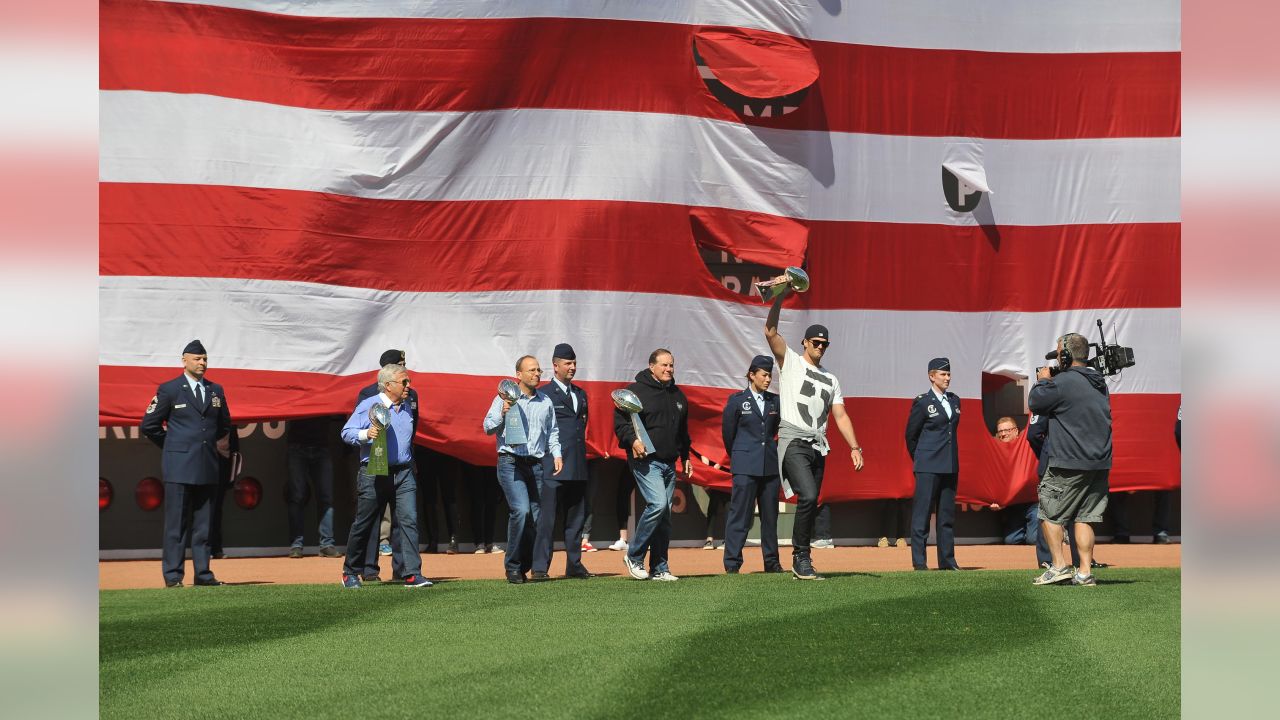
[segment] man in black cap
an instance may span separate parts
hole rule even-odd
[[[182,350],[183,374],[159,386],[142,419],[140,432],[162,449],[162,470],[164,485],[164,524],[162,569],[166,587],[181,587],[184,574],[184,556],[187,543],[191,546],[195,585],[214,586],[223,584],[211,573],[209,538],[215,489],[220,480],[218,456],[229,457],[230,450],[231,419],[223,387],[204,378],[208,363],[207,352],[199,340],[194,340]]]
[[[960,397],[948,390],[951,375],[949,359],[936,357],[928,363],[929,391],[914,398],[908,417],[905,434],[907,450],[912,459],[916,483],[912,512],[911,529],[912,564],[915,570],[928,570],[926,555],[929,518],[936,504],[937,524],[937,557],[939,570],[960,570],[954,558],[954,533],[955,503],[958,475],[958,446],[956,430],[960,417]]]
[[[403,568],[397,566],[397,559],[401,557],[398,545],[400,534],[394,510],[390,503],[384,503],[378,510],[378,515],[381,519],[379,533],[371,533],[366,554],[363,581],[374,582],[380,581],[378,555],[382,554],[391,555],[393,566],[393,579],[403,578]],[[379,369],[389,365],[406,366],[406,354],[404,350],[390,349],[380,355]],[[407,398],[413,432],[415,436],[419,417],[419,397],[416,389],[409,387]],[[377,380],[361,390],[358,395],[356,404],[382,392]],[[415,472],[415,477],[419,476],[420,472]]]
[[[564,535],[566,554],[566,576],[577,578],[594,577],[581,562],[582,549],[581,540],[586,511],[589,476],[586,453],[586,430],[588,418],[588,404],[586,392],[572,383],[576,373],[576,353],[567,342],[555,345],[553,353],[553,379],[540,389],[552,400],[562,456],[563,466],[559,474],[554,473],[553,458],[549,453],[543,457],[545,466],[539,496],[540,511],[536,525],[532,578],[536,581],[547,579],[554,543],[553,533],[557,520],[557,507],[564,510]]]
[[[856,472],[864,467],[862,449],[858,445],[851,421],[845,410],[840,384],[836,376],[820,365],[830,342],[828,329],[821,325],[812,325],[805,331],[803,355],[790,349],[777,329],[782,302],[792,292],[789,287],[775,299],[765,323],[765,337],[777,363],[780,394],[779,456],[781,481],[784,492],[798,496],[793,532],[793,577],[804,580],[822,580],[812,566],[810,545],[829,445],[826,438],[828,417],[834,419],[838,430],[851,449],[851,458]]]
[[[761,543],[765,573],[784,573],[780,563],[777,537],[778,497],[780,485],[776,438],[781,418],[778,395],[769,392],[774,364],[772,358],[759,354],[753,358],[747,374],[748,388],[730,395],[723,411],[722,424],[722,438],[733,475],[733,482],[725,531],[724,566],[727,573],[737,574],[743,563],[742,553],[757,505],[761,521]]]

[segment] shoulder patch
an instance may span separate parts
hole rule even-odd
[[[1033,414],[1029,420],[1029,424],[1035,424],[1039,421],[1039,416],[1034,414]]]
[[[153,396],[150,402],[145,411],[145,414],[150,414],[154,412],[157,408],[158,402],[158,396]]]

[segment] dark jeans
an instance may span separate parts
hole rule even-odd
[[[1004,534],[1004,543],[1008,545],[1034,544],[1038,542],[1039,532],[1038,503],[1024,503],[1010,506],[1001,511],[1002,530]]]
[[[833,536],[831,525],[831,508],[829,503],[819,503],[817,506],[814,523],[814,527],[811,539],[832,540]],[[823,461],[825,465],[825,457]]]
[[[492,545],[495,531],[496,510],[501,492],[497,482],[495,468],[462,463],[462,472],[470,506],[471,528],[475,545],[480,548]]]
[[[508,505],[507,545],[504,564],[508,573],[524,573],[532,568],[534,543],[540,510],[538,490],[543,472],[542,460],[538,458],[519,458],[509,454],[499,454],[496,469],[496,475]]]
[[[818,509],[818,499],[825,468],[825,457],[819,454],[813,447],[802,441],[792,441],[787,445],[784,460],[784,471],[797,498],[797,503],[793,528],[793,557],[808,556]]]
[[[420,446],[415,446],[415,458],[418,465],[418,476],[419,494],[422,498],[423,508],[422,518],[423,536],[428,552],[435,552],[442,537],[446,542],[454,539],[457,533],[458,517],[453,466],[457,462],[442,454]],[[444,536],[440,535],[436,508],[437,496],[444,514]]]
[[[635,490],[635,480],[629,465],[624,465],[618,477],[615,500],[615,518],[620,531],[626,530],[632,511],[632,495]]]
[[[780,567],[777,533],[778,505],[778,496],[780,488],[780,479],[777,475],[767,476],[755,476],[735,474],[733,478],[733,486],[726,523],[723,564],[727,571],[739,570],[743,562],[742,552],[753,521],[754,510],[758,504],[761,523],[761,545],[765,568]]]
[[[549,570],[554,547],[554,530],[561,510],[564,516],[564,536],[566,556],[566,574],[587,572],[581,561],[582,527],[584,523],[588,481],[577,480],[562,482],[544,470],[539,496],[540,508],[537,523],[533,562],[533,570],[545,572]]]
[[[716,529],[716,517],[723,517],[725,508],[729,505],[730,495],[714,489],[707,488],[708,500],[704,538],[713,538],[717,536]],[[722,538],[727,530],[719,534]]]
[[[910,532],[910,522],[912,507],[912,498],[895,498],[880,501],[880,536],[892,539],[909,537]]]
[[[195,485],[164,482],[164,520],[162,558],[162,573],[167,582],[182,581],[184,574],[185,553],[188,542],[191,548],[195,582],[206,582],[214,579],[210,566],[211,550],[209,542],[213,500],[216,489],[214,485]]]
[[[333,535],[333,467],[331,454],[327,447],[300,445],[288,445],[287,452],[289,474],[286,492],[289,532],[291,547],[300,548],[304,546],[304,511],[309,487],[314,487],[318,525],[318,540],[321,547],[333,546],[335,542]]]
[[[1130,495],[1126,492],[1114,492],[1109,495],[1109,506],[1111,510],[1114,529],[1113,536],[1126,539],[1130,536],[1131,518],[1129,509]],[[1172,491],[1152,491],[1154,503],[1152,523],[1152,531],[1153,535],[1169,533],[1170,520],[1172,501]]]
[[[410,465],[400,467],[393,467],[391,475],[370,476],[361,466],[357,474],[357,495],[356,512],[348,540],[347,551],[343,572],[347,575],[376,575],[379,571],[375,554],[371,564],[367,556],[371,535],[376,540],[378,526],[385,508],[390,504],[396,521],[392,536],[393,554],[393,572],[397,578],[421,574],[417,517],[417,495],[415,478]]]
[[[937,515],[937,561],[940,568],[955,568],[954,542],[955,499],[958,475],[954,473],[941,474],[916,472],[916,488],[913,503],[911,543],[913,568],[927,568],[926,552],[929,518],[935,507]]]
[[[222,527],[225,496],[231,484],[220,481],[213,486],[214,492],[211,502],[209,537],[210,552],[215,555],[224,553]]]

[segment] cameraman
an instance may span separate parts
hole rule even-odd
[[[1101,522],[1108,500],[1108,474],[1112,461],[1112,423],[1108,392],[1103,375],[1086,364],[1089,348],[1088,340],[1078,333],[1069,333],[1058,339],[1056,350],[1045,357],[1058,359],[1058,368],[1041,367],[1037,371],[1037,382],[1030,391],[1028,402],[1031,410],[1042,417],[1053,440],[1047,451],[1047,466],[1038,488],[1042,529],[1052,556],[1052,566],[1032,581],[1038,586],[1070,581],[1073,585],[1092,586],[1097,584],[1091,572],[1094,541],[1093,523]],[[1073,572],[1062,549],[1066,523],[1073,523],[1080,565],[1085,573]]]

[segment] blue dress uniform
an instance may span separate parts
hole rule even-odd
[[[955,501],[959,468],[956,429],[961,416],[960,397],[947,391],[941,400],[931,386],[929,391],[918,396],[913,401],[905,431],[906,447],[912,459],[916,483],[912,511],[911,543],[913,569],[927,570],[926,551],[929,517],[935,503],[937,516],[937,554],[939,569],[959,569],[954,557],[954,535]],[[947,358],[935,358],[929,362],[929,371],[940,370],[951,371]]]
[[[777,434],[781,416],[778,395],[767,392],[760,393],[763,405],[759,403],[750,387],[730,396],[722,413],[722,437],[733,475],[733,483],[726,526],[723,563],[727,573],[737,573],[743,563],[742,553],[757,504],[761,520],[761,547],[766,572],[782,572],[777,537],[778,499],[780,488],[779,465],[777,455]],[[752,361],[751,372],[758,368],[773,372],[773,359],[766,356],[756,356]]]
[[[581,539],[586,513],[586,491],[589,478],[586,450],[586,431],[588,419],[588,402],[586,392],[569,382],[567,391],[554,379],[539,389],[552,400],[562,454],[563,467],[559,475],[554,475],[554,459],[549,453],[544,456],[544,467],[539,494],[540,511],[537,522],[532,570],[536,573],[548,573],[553,552],[554,530],[557,519],[557,506],[565,509],[564,534],[566,553],[566,576],[583,578],[592,576],[581,562]],[[555,347],[552,357],[567,360],[577,360],[572,346],[562,343]]]
[[[210,570],[211,549],[209,539],[216,487],[221,481],[217,441],[233,431],[224,389],[219,384],[202,379],[197,381],[185,373],[159,386],[143,417],[140,428],[144,435],[162,449],[162,473],[164,484],[164,528],[161,571],[168,586],[182,583],[184,572],[185,547],[190,542],[196,585],[220,585]],[[189,344],[182,352],[202,355],[208,354],[197,339]],[[192,381],[201,387],[193,391]]]

